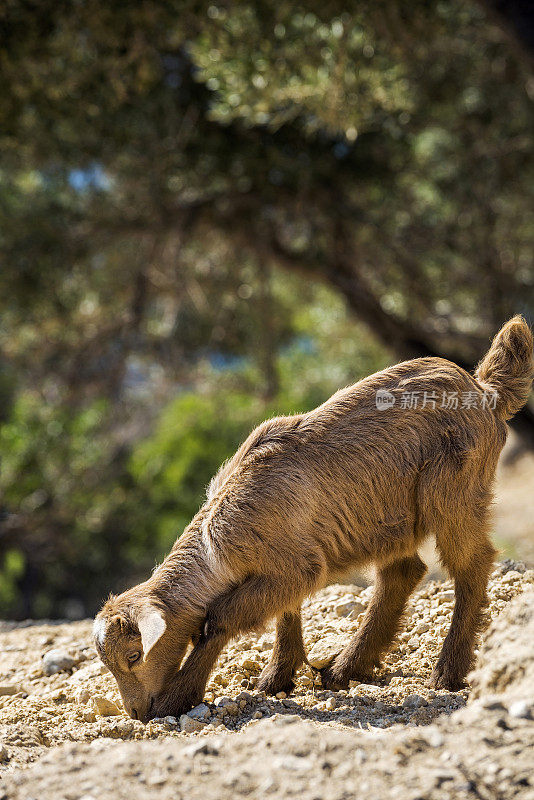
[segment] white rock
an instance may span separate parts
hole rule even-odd
[[[521,579],[521,575],[518,571],[514,570],[509,570],[501,579],[502,583],[513,583]]]
[[[354,618],[363,611],[365,610],[365,606],[361,603],[354,600],[349,599],[342,601],[335,606],[335,612],[338,617],[346,617],[350,615],[353,619]]]
[[[88,665],[84,666],[77,670],[70,676],[67,678],[67,682],[74,685],[88,681],[103,674],[110,673],[106,666],[100,662],[95,662]]]
[[[356,683],[356,685],[360,690],[369,694],[380,694],[382,691],[382,687],[375,684],[371,684],[351,681],[350,683]]]
[[[326,700],[325,707],[327,711],[332,711],[336,709],[336,700],[334,697],[330,697]]]
[[[311,759],[305,757],[301,757],[290,754],[278,757],[274,759],[273,764],[274,769],[277,770],[293,772],[308,772],[313,769],[313,763]]]
[[[524,719],[529,719],[531,715],[531,709],[528,703],[524,700],[520,700],[514,702],[510,705],[508,710],[510,715],[515,718]]]
[[[375,586],[371,585],[361,591],[360,596],[360,601],[366,603],[368,603],[374,593],[374,587]]]
[[[428,743],[431,747],[441,747],[444,741],[443,736],[440,731],[436,730],[429,730],[426,735],[426,739]]]
[[[313,645],[308,654],[308,661],[311,666],[319,669],[327,665],[335,654],[340,650],[342,646],[339,639],[336,637],[326,635]]]
[[[70,669],[77,664],[77,660],[70,655],[65,651],[58,649],[52,649],[42,656],[42,666],[43,672],[47,677]]]

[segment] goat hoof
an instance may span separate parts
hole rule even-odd
[[[260,675],[256,688],[268,695],[275,695],[282,691],[289,695],[294,690],[295,686],[292,676],[288,676],[287,674],[266,671]]]
[[[466,684],[463,678],[444,668],[436,667],[431,675],[430,686],[436,689],[444,689],[452,691],[457,691],[465,688]]]
[[[336,675],[335,665],[332,663],[320,669],[321,680],[323,688],[336,691],[348,688],[350,678],[337,674]]]

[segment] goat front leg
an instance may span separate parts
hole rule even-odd
[[[281,614],[283,610],[294,603],[295,582],[290,586],[271,576],[254,576],[216,598],[208,608],[202,634],[199,640],[181,668],[155,699],[151,716],[156,717],[171,715],[177,716],[184,713],[202,701],[207,681],[221,651],[230,639],[250,630],[262,628],[271,617]]]
[[[277,618],[276,637],[270,661],[261,673],[258,683],[257,688],[267,694],[274,695],[282,691],[289,693],[294,689],[294,676],[296,671],[306,659],[305,649],[302,634],[300,611],[296,612],[288,611]]]
[[[164,688],[155,698],[150,714],[150,718],[163,717],[171,715],[178,717],[202,702],[207,681],[221,651],[229,639],[220,635],[209,638],[204,637],[196,644],[179,671],[172,676],[166,683]]]

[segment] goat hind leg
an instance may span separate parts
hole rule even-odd
[[[431,682],[434,687],[456,690],[465,686],[465,677],[473,666],[474,658],[474,649],[478,635],[485,626],[486,620],[485,608],[487,604],[487,584],[495,556],[495,549],[485,537],[480,543],[468,562],[460,567],[453,562],[447,562],[446,558],[442,557],[449,571],[454,578],[456,600],[451,625],[443,644],[441,652],[431,678]]]
[[[426,572],[426,564],[416,555],[399,559],[378,570],[374,593],[360,629],[349,643],[321,672],[323,686],[332,689],[340,689],[347,688],[350,680],[370,677],[375,666],[379,666],[381,657],[390,645],[397,634],[407,600]]]

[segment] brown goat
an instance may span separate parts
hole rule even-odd
[[[357,634],[322,672],[323,685],[334,689],[346,687],[351,679],[369,676],[396,635],[407,600],[427,568],[416,552],[425,538],[433,533],[443,564],[455,581],[456,602],[451,625],[432,677],[435,687],[460,688],[473,661],[474,644],[483,622],[487,580],[496,553],[489,539],[489,511],[495,467],[507,434],[506,422],[526,403],[532,380],[532,333],[522,317],[515,317],[501,329],[473,377],[455,364],[439,358],[422,358],[400,363],[340,391],[312,412],[268,420],[257,428],[211,481],[206,502],[148,581],[108,600],[94,622],[97,651],[116,677],[127,712],[140,720],[185,712],[202,700],[206,682],[222,648],[233,637],[277,619],[276,640],[271,658],[257,685],[269,694],[292,689],[295,670],[306,660],[299,609],[304,598],[351,569],[373,562],[378,570],[374,594]],[[191,641],[194,647],[181,665]]]

